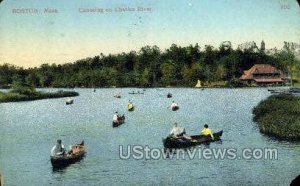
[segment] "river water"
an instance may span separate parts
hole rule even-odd
[[[128,93],[134,90],[143,92],[143,89],[128,88],[116,89],[99,89],[95,92],[91,89],[74,89],[81,95],[74,98],[74,105],[65,105],[65,98],[13,103],[0,103],[0,169],[4,177],[4,185],[140,185],[168,185],[172,184],[183,185],[288,185],[292,179],[300,173],[300,144],[276,140],[261,134],[258,129],[257,124],[252,121],[252,108],[270,95],[266,88],[238,89],[204,89],[174,88],[145,89],[144,94],[134,95]],[[185,128],[188,134],[198,134],[206,122],[214,132],[223,130],[222,141],[200,146],[194,149],[198,150],[195,158],[187,158],[187,151],[177,158],[165,158],[156,156],[159,152],[153,153],[154,157],[146,158],[146,148],[156,149],[163,149],[162,138],[167,136],[174,122]],[[58,138],[62,140],[66,147],[85,139],[87,153],[85,158],[81,161],[61,170],[53,170],[50,161],[50,150]],[[197,156],[206,149],[222,150],[231,149],[236,150],[236,158],[229,157],[221,158],[206,158]],[[277,150],[277,159],[241,156],[244,149],[261,149],[256,151],[257,156],[266,148]],[[115,110],[126,115],[125,123],[117,128],[112,128],[111,121]],[[134,112],[127,112],[126,107],[129,99],[137,106]],[[175,112],[167,108],[174,99],[181,108]],[[140,153],[135,155],[132,150],[135,145],[140,145]],[[118,99],[112,96],[121,91],[122,98]],[[166,96],[169,91],[173,96],[170,100]],[[41,89],[45,91],[55,91],[58,89]],[[126,155],[130,155],[128,159],[123,159]],[[131,147],[131,151],[128,151],[127,147]],[[144,156],[137,156],[142,152]]]

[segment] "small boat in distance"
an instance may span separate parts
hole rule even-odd
[[[179,108],[179,106],[175,106],[171,107],[172,111],[177,111]]]
[[[269,92],[274,95],[283,94],[291,94],[289,95],[299,96],[300,94],[300,88],[291,87],[287,89],[268,89]]]
[[[167,95],[167,98],[171,98],[172,96],[171,92],[170,94],[169,92]]]
[[[81,160],[84,157],[85,153],[85,148],[84,141],[83,141],[79,144],[73,145],[70,151],[62,155],[56,156],[50,156],[52,166],[54,167],[52,168],[62,168],[74,163]]]
[[[131,94],[144,94],[144,92],[136,91],[138,92],[133,91],[128,93]]]
[[[119,92],[119,93],[113,96],[116,98],[121,98],[121,93]]]
[[[66,105],[69,105],[74,103],[74,100],[72,98],[68,98],[66,101]]]
[[[113,120],[112,125],[113,127],[117,127],[121,125],[125,122],[125,116],[123,115],[119,117],[118,118],[118,122],[114,122]]]
[[[202,144],[204,143],[217,141],[221,140],[221,137],[223,132],[222,130],[218,132],[213,134],[214,135],[214,139],[211,138],[211,136],[199,135],[190,136],[191,138],[192,139],[180,138],[176,138],[168,136],[167,138],[163,139],[163,144],[165,148],[170,149],[182,148],[186,148]]]
[[[134,111],[135,107],[132,102],[129,102],[127,107],[128,111]]]
[[[171,110],[173,111],[177,111],[179,108],[178,104],[176,103],[175,102],[174,100],[170,106]]]

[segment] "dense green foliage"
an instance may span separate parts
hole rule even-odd
[[[122,87],[142,87],[165,86],[194,86],[198,78],[203,82],[226,82],[231,86],[239,86],[238,78],[242,75],[243,71],[249,69],[255,64],[260,63],[271,64],[286,72],[299,72],[299,64],[290,46],[286,42],[282,50],[273,52],[266,51],[264,41],[259,49],[254,42],[241,44],[235,51],[232,47],[230,42],[223,42],[218,49],[206,44],[203,50],[197,44],[185,47],[181,47],[174,44],[169,48],[162,52],[157,46],[146,46],[141,48],[138,52],[134,51],[127,53],[105,55],[101,54],[93,57],[79,60],[73,63],[69,63],[61,65],[53,64],[44,64],[37,68],[25,69],[8,64],[0,65],[0,88],[10,87],[15,81],[25,83],[35,87],[109,87],[113,86]]]
[[[271,96],[267,99],[259,103],[253,110],[254,117],[254,121],[258,122],[260,131],[264,133],[272,135],[282,139],[300,140],[300,98],[292,95],[286,94],[279,94],[281,95]]]
[[[0,92],[0,103],[3,102],[12,102],[25,101],[43,99],[53,98],[70,97],[76,96],[80,95],[76,92],[70,91],[59,91],[55,93],[48,93],[36,91],[33,87],[28,85],[22,84],[15,84],[14,83],[13,88],[10,92],[6,93]]]

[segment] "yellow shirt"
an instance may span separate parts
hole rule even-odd
[[[131,103],[129,104],[128,105],[128,109],[131,109],[135,106]]]
[[[213,140],[214,138],[213,134],[211,130],[212,129],[206,128],[204,128],[201,132],[201,134],[208,136],[206,135],[210,135]]]

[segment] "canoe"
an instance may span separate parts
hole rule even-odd
[[[115,127],[117,127],[121,125],[125,122],[125,117],[123,114],[122,116],[118,118],[118,122],[112,122],[112,126]]]
[[[121,95],[114,95],[115,98],[121,98]]]
[[[73,99],[69,99],[67,100],[66,101],[66,105],[68,105],[73,104],[74,100]]]
[[[179,108],[179,106],[175,106],[171,108],[173,112],[174,111],[177,111]]]
[[[52,166],[54,167],[52,168],[62,168],[74,163],[81,160],[85,155],[85,148],[84,141],[83,141],[79,144],[73,145],[71,150],[63,155],[55,156],[50,156]]]
[[[163,139],[163,144],[165,148],[170,148],[168,149],[177,148],[186,148],[198,145],[209,142],[217,141],[221,140],[220,138],[222,135],[223,131],[222,130],[218,132],[213,134],[214,136],[214,140],[212,140],[211,136],[198,135],[190,136],[191,138],[191,140],[190,140],[183,138],[175,138],[168,136],[167,138]]]
[[[144,92],[129,92],[129,94],[144,94]]]
[[[134,111],[135,107],[132,103],[132,105],[129,104],[127,108],[129,112],[130,111]]]

